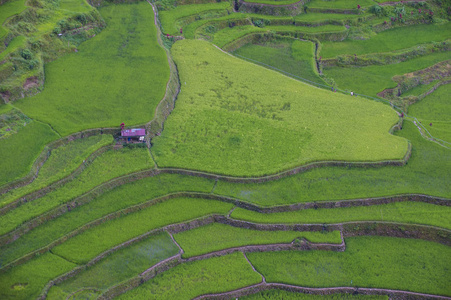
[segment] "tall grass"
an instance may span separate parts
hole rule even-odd
[[[325,224],[355,221],[380,221],[430,225],[451,229],[451,219],[449,216],[451,212],[451,208],[447,206],[440,206],[418,202],[399,202],[381,205],[323,209],[311,209],[287,212],[264,214],[238,208],[234,210],[231,216],[233,218],[259,223],[290,223]]]
[[[144,124],[154,117],[155,108],[164,95],[169,75],[168,62],[164,51],[157,42],[157,31],[155,27],[152,7],[146,1],[135,4],[101,7],[100,12],[109,25],[96,37],[80,45],[78,52],[65,56],[46,66],[46,86],[43,92],[33,97],[20,100],[15,103],[29,116],[49,123],[63,136],[89,128],[118,126],[123,122],[127,125]]]
[[[449,270],[451,266],[451,260],[448,259],[451,254],[451,248],[441,244],[420,240],[373,236],[375,237],[355,237],[345,239],[347,247],[345,252],[323,251],[315,251],[256,253],[249,253],[248,257],[254,267],[266,277],[267,282],[278,282],[311,287],[339,287],[346,286],[393,289],[450,296],[451,292],[449,285]]]
[[[109,221],[99,226],[93,228],[81,234],[54,248],[53,253],[57,254],[67,259],[81,264],[86,262],[103,252],[117,245],[151,230],[175,223],[179,223],[212,214],[226,214],[233,206],[232,204],[202,199],[188,198],[176,198],[152,206],[135,213],[130,214],[120,218]]]
[[[208,43],[201,41],[182,40],[173,45],[172,52],[179,69],[182,87],[177,106],[166,122],[162,135],[154,139],[154,145],[151,150],[159,167],[178,167],[238,176],[256,176],[274,173],[314,161],[330,160],[371,161],[402,158],[407,151],[407,141],[389,134],[388,130],[398,119],[396,113],[382,104],[315,88],[274,72],[223,53]]]
[[[74,293],[79,297],[83,295],[83,291],[76,293],[75,292],[85,289],[94,289],[99,293],[129,278],[136,276],[157,263],[178,253],[179,249],[172,241],[167,233],[163,233],[148,238],[140,242],[115,252],[106,258],[85,271],[72,278],[52,287],[49,292],[47,299],[63,299]]]
[[[191,299],[204,294],[225,292],[261,282],[261,276],[254,272],[242,253],[234,253],[229,255],[181,264],[168,271],[158,275],[137,288],[119,296],[118,299],[181,299]]]
[[[175,240],[177,241],[184,251],[183,257],[190,257],[229,248],[251,245],[273,244],[282,243],[288,244],[295,240],[304,238],[313,243],[341,243],[340,233],[337,231],[324,233],[320,232],[279,231],[264,231],[245,229],[217,223],[213,223],[196,229],[179,233],[174,235]]]

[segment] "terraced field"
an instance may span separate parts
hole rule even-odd
[[[451,299],[451,211],[450,59],[450,29],[449,1],[405,1],[401,3],[368,0],[300,1],[257,0],[247,1],[123,1],[81,0],[40,1],[0,1],[0,96],[4,101],[0,105],[0,299],[299,299],[316,300]],[[141,127],[146,129],[145,143],[130,143],[119,139],[121,122],[127,129]]]

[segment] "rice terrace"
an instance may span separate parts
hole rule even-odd
[[[451,0],[0,0],[0,299],[219,299],[388,300],[451,299]]]

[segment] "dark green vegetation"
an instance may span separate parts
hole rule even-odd
[[[261,282],[261,276],[252,270],[251,265],[247,262],[242,253],[236,253],[225,256],[212,258],[206,260],[196,261],[180,265],[162,274],[157,276],[138,288],[122,295],[117,299],[190,299],[203,294],[222,292],[232,290]]]
[[[315,45],[311,42],[294,40],[289,40],[258,45],[250,44],[244,46],[232,53],[239,57],[250,59],[250,61],[271,66],[275,68],[309,81],[316,83],[325,84],[315,71],[315,61],[313,56],[313,52]]]
[[[154,117],[155,108],[164,95],[165,87],[169,77],[169,72],[166,55],[157,42],[157,32],[154,25],[152,7],[146,2],[124,6],[108,6],[100,10],[108,25],[99,35],[79,46],[78,52],[63,57],[47,65],[46,72],[46,86],[43,92],[31,98],[20,100],[15,104],[29,116],[48,123],[63,136],[89,128],[119,126],[123,121],[128,125],[144,124]],[[123,22],[124,19],[130,20],[125,27]]]
[[[152,7],[146,2],[122,4],[80,0],[9,1],[0,5],[0,96],[8,103],[0,107],[0,188],[25,185],[0,195],[0,299],[36,299],[39,295],[51,299],[96,299],[101,295],[137,299],[190,299],[208,293],[220,293],[262,283],[261,272],[267,281],[310,287],[368,287],[407,290],[438,295],[451,295],[448,285],[451,219],[449,210],[451,161],[448,95],[451,3],[447,0],[377,6],[384,1],[356,0],[315,1],[284,8],[289,1],[257,0],[271,5],[183,0],[160,0],[155,2],[163,29],[155,28]],[[113,145],[121,122],[147,127],[151,144]],[[433,204],[415,201],[422,196],[412,196],[411,201],[392,203],[389,199],[371,200],[361,206],[345,207],[347,203],[318,203],[319,209],[314,202],[405,196],[414,193],[443,198]],[[320,167],[281,176],[273,174],[320,160],[351,160],[360,164]],[[320,296],[274,290],[252,295],[249,299],[315,299]],[[398,132],[390,130],[400,119],[390,106],[362,97],[350,97],[350,90],[391,100],[405,116]],[[409,142],[413,151],[406,164],[369,167],[364,162],[403,158]],[[389,297],[334,294],[323,298],[352,300],[385,299]],[[411,116],[416,117],[441,145],[422,137]],[[218,174],[272,177],[245,179],[214,177]],[[205,259],[231,250],[235,246],[246,252]],[[376,235],[419,237],[425,240],[382,237]],[[300,82],[299,77],[314,82],[322,90]],[[80,133],[85,128],[117,127]],[[164,170],[163,167],[181,167],[191,170]],[[223,54],[213,44],[237,56]],[[206,171],[213,174],[195,173],[193,169]],[[246,253],[257,248],[265,253]],[[280,253],[273,249],[293,249]]]
[[[250,245],[258,245],[284,243],[287,244],[297,239],[305,239],[313,243],[332,243],[341,244],[341,239],[339,231],[325,233],[319,232],[306,232],[284,231],[266,231],[250,230],[216,223],[207,226],[174,235],[175,239],[185,251],[182,257],[190,257],[229,248]]]
[[[298,251],[269,253],[251,253],[247,255],[256,270],[263,274],[268,282],[279,282],[303,286],[322,287],[354,286],[363,287],[373,287],[422,292],[450,296],[451,292],[449,286],[448,273],[451,266],[451,261],[445,258],[451,254],[450,247],[427,241],[386,237],[354,237],[345,239],[347,247],[346,252],[320,251]]]
[[[48,295],[47,299],[62,299],[74,293],[79,297],[86,293],[85,289],[98,295],[110,287],[121,282],[121,281],[137,275],[145,271],[146,269],[159,262],[178,253],[179,249],[172,241],[170,237],[165,233],[154,236],[152,236],[141,242],[127,248],[117,251],[101,262],[83,272],[70,280],[63,282],[61,285],[53,286]]]

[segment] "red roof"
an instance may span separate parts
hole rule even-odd
[[[141,128],[134,128],[136,129],[132,129],[122,130],[121,132],[121,136],[129,137],[140,136],[145,136],[146,134],[145,129]]]

